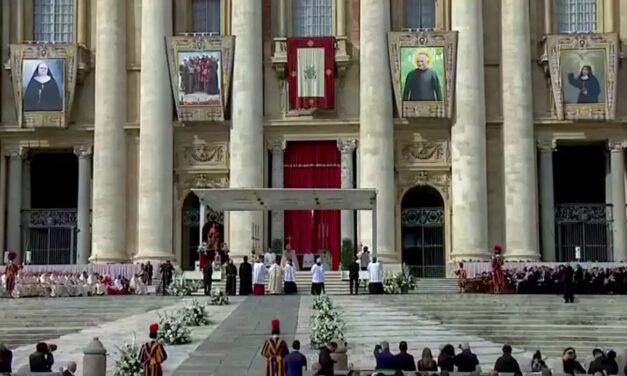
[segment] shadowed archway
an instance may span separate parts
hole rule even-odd
[[[441,278],[445,276],[445,265],[444,202],[442,196],[435,188],[428,186],[417,186],[406,192],[401,201],[401,230],[402,260],[410,269],[413,275],[420,278]]]

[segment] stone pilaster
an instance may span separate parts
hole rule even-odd
[[[359,214],[360,237],[359,242],[377,252],[384,262],[400,260],[400,254],[396,254],[394,225],[395,221],[394,133],[392,103],[392,92],[389,76],[388,42],[387,34],[390,30],[390,2],[378,0],[361,0],[360,5],[361,34],[360,61],[369,63],[360,65],[360,141],[359,188],[373,188],[377,190],[377,234],[373,234],[372,214],[361,210]],[[376,238],[376,246],[372,244]]]
[[[27,210],[31,209],[31,198],[32,194],[31,183],[31,162],[28,158],[24,160],[22,168],[22,209]]]
[[[354,139],[344,139],[337,142],[341,155],[341,189],[354,189],[354,170],[353,155],[358,143],[358,141]],[[354,211],[350,210],[343,210],[341,213],[341,240],[348,239],[352,241],[354,250],[357,246],[354,238],[355,234],[355,228]]]
[[[501,4],[502,42],[502,76],[504,169],[505,203],[505,236],[506,240],[505,257],[511,260],[537,260],[541,258],[538,248],[538,215],[536,161],[536,151],[533,116],[531,64],[520,64],[531,61],[529,42],[530,38],[530,24],[529,5],[528,1],[512,0],[503,0]]]
[[[271,177],[271,188],[284,188],[284,152],[286,145],[285,141],[281,139],[273,139],[268,141],[268,147],[272,154]],[[281,240],[284,249],[286,245],[284,238],[284,211],[278,210],[271,210],[271,238],[269,243],[269,247],[276,238],[277,239]]]
[[[486,259],[490,257],[488,242],[487,217],[486,139],[483,29],[483,2],[479,0],[452,0],[452,29],[459,32],[455,101],[456,114],[451,132],[452,178],[452,246],[451,257],[459,259]]]
[[[552,262],[557,260],[556,254],[555,237],[555,215],[554,192],[553,155],[555,148],[555,140],[538,140],[538,147],[540,154],[540,165],[539,169],[540,177],[540,204],[541,220],[540,222],[542,230],[541,237],[542,241],[541,245],[542,249],[542,260],[548,262]]]
[[[173,111],[171,90],[167,63],[165,38],[172,34],[172,2],[166,1],[142,0],[141,45],[140,110],[139,173],[138,250],[136,260],[162,260],[173,259],[173,138]]]
[[[279,33],[278,37],[282,38],[287,37],[287,6],[286,2],[289,0],[278,0],[278,15],[279,29]]]
[[[614,261],[621,262],[627,260],[627,230],[626,209],[625,186],[625,159],[624,154],[625,142],[621,142],[609,140],[608,144],[610,151],[612,193],[613,241],[613,251]]]
[[[262,35],[262,0],[233,0],[231,5],[232,33],[237,40],[233,59],[238,63],[234,65],[232,83],[232,125],[230,133],[230,186],[234,188],[262,188],[264,183],[264,168],[260,168],[264,155],[263,126],[263,82]],[[262,212],[231,212],[229,218],[229,233],[231,255],[237,258],[248,255],[253,246],[251,229],[256,225],[262,229]]]
[[[93,165],[94,171],[93,188],[92,239],[90,262],[98,263],[118,262],[128,260],[126,245],[126,212],[127,200],[126,179],[127,151],[124,127],[126,120],[127,97],[126,60],[126,5],[116,0],[100,0],[92,3],[96,8],[97,17],[96,24],[96,39],[95,96],[95,120]]]
[[[90,206],[91,198],[91,162],[92,150],[91,146],[75,146],[74,151],[78,158],[78,166],[79,170],[78,177],[77,231],[77,255],[76,264],[87,264],[89,261],[91,242],[91,228],[90,224],[91,210]]]
[[[22,187],[23,161],[26,156],[26,149],[22,147],[17,147],[6,150],[9,157],[8,189],[7,228],[6,238],[7,244],[7,251],[13,251],[19,254],[20,258],[23,262],[24,258],[21,252],[21,239],[22,231],[21,224],[22,220],[21,216],[22,204]]]
[[[346,0],[337,0],[335,9],[336,11],[336,37],[346,37]]]

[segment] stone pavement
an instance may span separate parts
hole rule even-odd
[[[260,354],[263,343],[271,331],[271,320],[277,317],[281,322],[282,337],[290,346],[296,330],[300,303],[300,296],[267,296],[259,297],[251,296],[241,303],[233,313],[202,343],[189,356],[174,373],[177,376],[236,376],[265,376],[265,360]]]

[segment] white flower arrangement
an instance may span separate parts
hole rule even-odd
[[[389,275],[385,277],[384,284],[384,294],[403,294],[415,289],[416,285],[415,280],[410,274],[400,272],[393,275]]]
[[[190,305],[183,308],[179,310],[177,314],[181,319],[182,322],[187,326],[193,327],[198,326],[204,326],[209,325],[210,321],[204,305],[200,303],[194,299]]]
[[[334,308],[332,302],[328,296],[321,295],[315,299],[313,306],[314,312],[310,320],[310,344],[313,349],[317,349],[327,344],[334,339],[338,339],[344,342],[344,330],[345,324],[341,312]]]
[[[225,293],[224,291],[217,287],[213,287],[210,293],[210,299],[209,304],[212,305],[225,305],[229,304],[229,298]]]
[[[178,296],[190,296],[194,293],[198,291],[199,287],[199,282],[191,280],[187,280],[183,278],[182,274],[176,274],[169,286],[167,287],[167,291],[169,295]]]
[[[140,348],[134,343],[132,344],[126,344],[120,348],[121,347],[116,347],[120,354],[119,359],[115,361],[115,366],[113,376],[142,376],[143,374],[142,364],[139,360],[139,355]]]
[[[157,334],[159,339],[168,345],[177,345],[191,343],[191,333],[189,329],[178,315],[166,314],[162,316],[160,314],[160,320],[158,332]]]

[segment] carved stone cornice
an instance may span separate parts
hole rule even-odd
[[[337,141],[337,145],[339,150],[342,154],[352,154],[358,145],[358,140],[354,139],[341,139]]]
[[[23,146],[10,146],[5,148],[4,152],[10,159],[14,160],[19,159],[25,160],[28,156],[28,148]]]
[[[202,173],[200,174],[189,175],[184,181],[184,189],[203,188],[225,188],[229,186],[229,180],[227,176],[220,176],[209,174]]]
[[[418,186],[431,186],[437,189],[442,194],[445,201],[449,200],[450,174],[448,171],[444,172],[440,171],[426,171],[413,172],[404,172],[399,177],[399,187],[401,191],[403,191],[411,187]]]
[[[554,139],[538,139],[537,141],[537,145],[538,149],[542,152],[552,152],[556,150],[556,140]]]
[[[419,141],[406,144],[400,147],[400,151],[401,163],[410,165],[427,163],[431,164],[436,163],[440,163],[444,164],[448,163],[448,143],[445,141],[439,141],[433,142]]]
[[[623,140],[608,140],[607,143],[608,150],[611,152],[623,152],[626,146],[627,142]]]
[[[80,159],[87,158],[91,156],[93,152],[93,149],[91,145],[76,145],[78,146],[74,146],[73,151],[76,156]]]
[[[188,165],[226,165],[227,146],[226,143],[208,143],[195,136],[192,145],[183,148],[183,156]]]
[[[266,142],[267,149],[271,151],[274,154],[282,154],[284,151],[286,147],[286,140],[280,137],[275,137],[273,138],[269,138]]]

